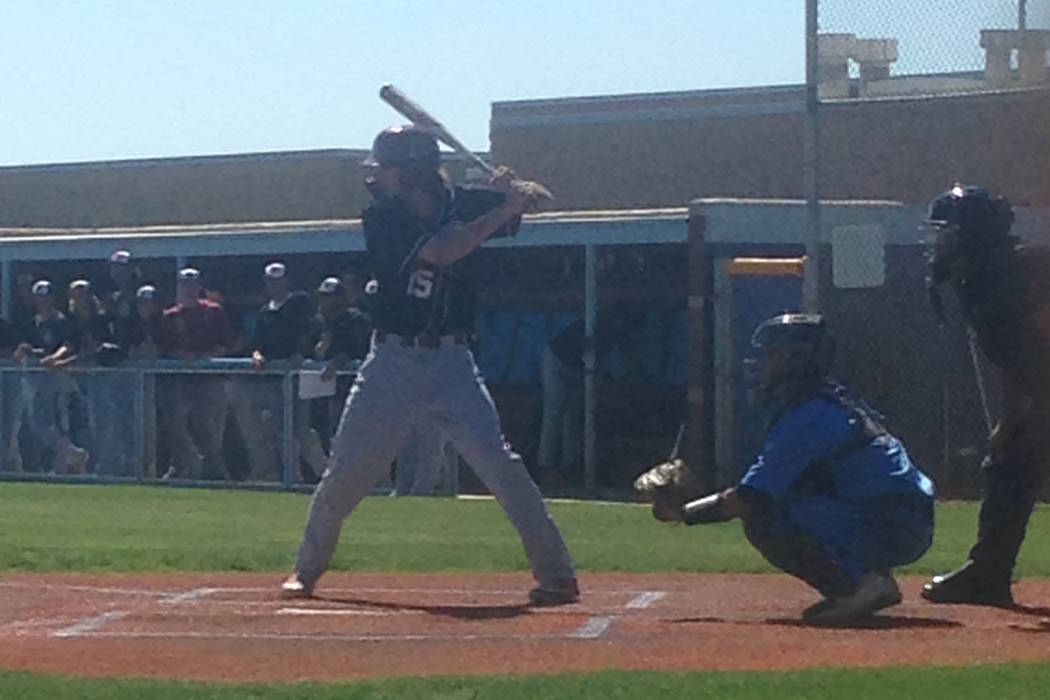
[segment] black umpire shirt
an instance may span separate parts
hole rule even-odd
[[[990,361],[1010,376],[1014,384],[1030,397],[1050,398],[1050,286],[1050,251],[1018,246],[1011,255],[987,260],[982,273],[959,283],[956,289],[965,316],[976,332],[979,344]]]
[[[463,288],[464,282],[457,278],[455,266],[437,267],[419,260],[418,252],[433,235],[449,224],[469,222],[501,205],[504,200],[504,194],[488,188],[470,188],[458,186],[448,192],[442,213],[434,221],[423,221],[394,198],[377,200],[363,212],[363,225],[370,270],[378,285],[372,312],[375,327],[379,330],[406,336],[424,334],[445,335],[455,333],[469,334],[473,324],[472,309],[463,308],[471,294]],[[514,235],[520,224],[520,217],[515,217],[492,237]]]

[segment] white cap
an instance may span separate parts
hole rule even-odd
[[[136,298],[140,300],[153,300],[156,295],[156,288],[152,285],[146,284],[139,287],[136,293]]]
[[[195,281],[199,280],[200,276],[200,272],[195,268],[187,267],[182,269],[178,273],[178,280],[182,281],[186,281],[190,280]]]
[[[69,287],[69,291],[80,290],[89,290],[91,286],[89,281],[85,279],[77,279],[70,282]]]
[[[274,279],[280,279],[284,277],[286,273],[286,266],[281,262],[272,262],[267,264],[264,270],[264,273],[267,278]]]
[[[111,263],[123,265],[128,264],[130,261],[131,255],[129,251],[125,250],[117,250],[108,258]]]
[[[52,286],[50,281],[42,279],[43,280],[37,280],[33,285],[31,290],[33,295],[40,296],[48,296],[52,294]]]
[[[318,293],[328,295],[342,293],[344,290],[344,286],[339,278],[334,276],[325,278],[318,287]]]

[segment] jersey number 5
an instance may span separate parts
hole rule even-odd
[[[435,271],[424,269],[416,269],[409,278],[407,294],[420,299],[428,299],[433,294]]]

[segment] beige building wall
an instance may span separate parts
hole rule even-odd
[[[802,164],[804,97],[801,87],[683,94],[677,99],[669,96],[634,96],[494,104],[491,130],[493,161],[510,163],[522,174],[550,184],[560,209],[679,205],[694,198],[716,196],[798,198],[803,196]],[[1050,89],[950,97],[847,101],[823,105],[821,113],[822,145],[821,189],[823,197],[884,199],[921,203],[958,180],[984,183],[1007,194],[1015,202],[1050,207]]]
[[[101,162],[0,168],[0,227],[100,227],[346,219],[358,217],[371,198],[363,184],[365,173],[360,163],[369,151],[356,149],[331,150]],[[465,162],[452,156],[446,164],[455,180],[465,179]]]

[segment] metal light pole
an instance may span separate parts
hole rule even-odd
[[[820,218],[819,181],[819,123],[818,119],[819,97],[818,52],[818,0],[806,0],[806,112],[804,134],[803,173],[807,218],[807,230],[806,249],[807,261],[803,283],[803,308],[809,312],[820,311],[819,288],[821,229]]]

